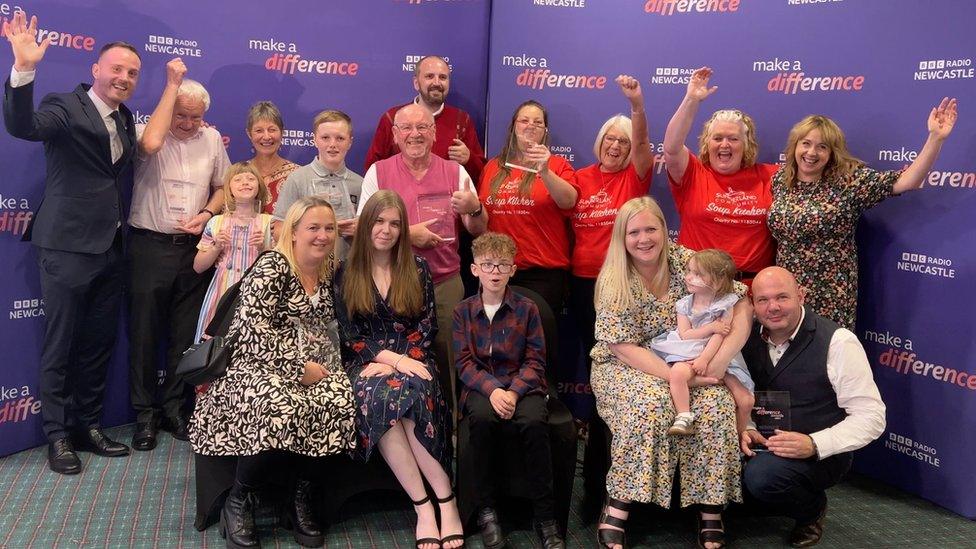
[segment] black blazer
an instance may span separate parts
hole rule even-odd
[[[3,113],[6,129],[12,136],[27,140],[45,142],[46,172],[44,196],[23,237],[44,248],[83,253],[104,253],[112,244],[120,223],[124,226],[128,203],[123,197],[131,196],[132,168],[136,141],[133,116],[123,104],[119,108],[125,127],[124,135],[120,135],[123,146],[123,155],[117,163],[112,164],[109,136],[102,119],[87,93],[89,85],[81,84],[72,93],[48,94],[35,111],[33,105],[33,83],[13,89],[8,79],[5,83]]]

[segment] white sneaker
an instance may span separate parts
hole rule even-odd
[[[679,414],[676,418],[673,424],[668,431],[668,435],[692,435],[696,433],[696,429],[694,425],[694,415],[690,414]]]

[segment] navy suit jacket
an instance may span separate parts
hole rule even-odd
[[[5,84],[3,107],[4,124],[12,136],[31,141],[43,141],[45,150],[46,170],[44,197],[34,214],[23,238],[40,247],[79,253],[104,253],[110,248],[120,225],[124,226],[132,182],[132,164],[136,144],[134,122],[131,112],[123,105],[118,108],[125,124],[125,135],[120,135],[123,145],[123,156],[113,165],[108,132],[101,117],[87,93],[89,85],[81,84],[72,93],[47,94],[35,111],[33,104],[33,83],[12,89],[8,78]]]

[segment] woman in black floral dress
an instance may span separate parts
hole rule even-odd
[[[451,548],[463,546],[462,529],[449,479],[451,456],[448,409],[439,385],[432,345],[438,328],[432,278],[426,261],[414,255],[409,244],[409,229],[403,200],[393,191],[380,190],[369,198],[360,215],[353,243],[346,261],[337,272],[335,288],[344,366],[353,384],[360,458],[367,460],[376,446],[415,505],[418,515],[416,534],[420,549]],[[424,478],[429,483],[440,506],[441,526],[438,530],[434,509],[423,483]]]
[[[296,541],[305,546],[321,546],[325,539],[310,510],[311,482],[323,465],[318,457],[349,451],[355,446],[353,402],[349,380],[342,372],[339,351],[327,328],[334,319],[330,256],[335,241],[336,224],[331,205],[323,199],[312,197],[299,200],[288,210],[276,250],[260,256],[242,282],[240,303],[228,333],[238,337],[226,375],[214,381],[198,398],[191,424],[190,440],[194,451],[201,454],[239,456],[234,484],[221,514],[221,533],[228,538],[228,547],[258,547],[250,497],[273,471],[287,467],[298,471],[294,506],[287,517],[294,528]]]
[[[831,119],[818,115],[807,116],[791,129],[785,153],[787,163],[773,176],[773,201],[768,218],[769,227],[778,244],[776,263],[792,272],[806,291],[805,302],[817,313],[851,330],[855,328],[858,270],[854,232],[862,212],[892,195],[918,189],[937,158],[944,141],[951,132],[957,117],[956,99],[944,98],[928,117],[928,138],[913,163],[903,171],[878,172],[867,167],[848,152],[843,132]]]

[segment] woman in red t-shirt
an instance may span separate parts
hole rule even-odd
[[[561,311],[564,303],[570,263],[568,218],[572,213],[578,194],[573,167],[563,157],[551,155],[549,148],[548,117],[543,105],[530,99],[518,106],[511,120],[506,143],[499,156],[491,160],[482,171],[479,187],[479,197],[489,215],[488,230],[509,235],[517,244],[516,271],[510,283],[531,289],[540,294],[556,314]],[[516,166],[539,170],[534,173]]]
[[[749,283],[758,271],[774,263],[775,243],[765,221],[772,201],[771,178],[779,166],[773,164],[757,164],[758,146],[754,123],[749,116],[738,110],[718,110],[709,118],[699,139],[699,158],[692,154],[684,144],[700,103],[718,88],[707,86],[713,70],[704,66],[694,72],[688,84],[685,97],[668,124],[664,139],[664,157],[674,200],[682,222],[677,243],[695,250],[717,248],[727,251],[732,257],[738,269],[736,279]]]

